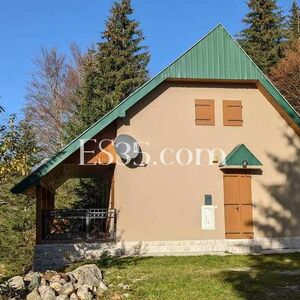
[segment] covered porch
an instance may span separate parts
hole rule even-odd
[[[116,228],[117,214],[114,202],[114,164],[105,166],[103,165],[83,166],[65,163],[54,169],[53,174],[50,174],[41,180],[41,184],[35,187],[36,201],[36,244],[61,243],[93,242],[112,242],[116,240]],[[96,201],[92,203],[87,202],[83,208],[77,206],[66,209],[57,209],[56,204],[56,190],[65,182],[70,178],[91,179],[99,183],[99,193],[96,197]]]
[[[117,212],[115,208],[114,177],[114,173],[116,161],[116,156],[113,142],[116,132],[115,126],[110,126],[93,137],[93,139],[85,140],[82,147],[71,152],[63,161],[55,162],[55,157],[34,171],[33,174],[26,178],[18,185],[14,188],[13,192],[18,193],[20,189],[25,194],[30,196],[36,198],[36,244],[60,244],[86,242],[90,243],[109,242],[114,242],[116,239],[116,232]],[[90,205],[87,200],[82,206],[69,207],[71,209],[58,209],[56,205],[56,199],[57,191],[60,187],[64,188],[63,184],[70,179],[92,179],[97,185],[97,195],[91,194],[96,200]],[[49,164],[48,170],[42,173],[41,171]]]

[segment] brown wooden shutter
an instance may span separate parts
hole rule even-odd
[[[224,100],[223,103],[223,116],[224,126],[241,126],[243,125],[242,112],[242,101],[232,100]]]
[[[198,125],[208,125],[212,126],[215,125],[215,115],[214,100],[202,100],[196,99],[195,102],[195,124]]]

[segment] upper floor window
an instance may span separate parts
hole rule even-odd
[[[223,120],[224,126],[242,126],[243,124],[242,111],[242,101],[236,100],[223,100]]]
[[[204,100],[196,99],[195,102],[195,124],[198,125],[208,125],[212,126],[215,125],[215,113],[214,100]]]

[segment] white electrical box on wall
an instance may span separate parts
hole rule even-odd
[[[209,205],[205,205],[201,207],[202,227],[203,230],[215,230],[215,206]]]

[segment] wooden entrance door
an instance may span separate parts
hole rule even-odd
[[[225,237],[229,239],[249,239],[253,238],[253,226],[252,209],[253,205],[252,203],[251,180],[251,176],[242,174],[231,174],[229,175],[224,175],[224,194],[225,216]]]

